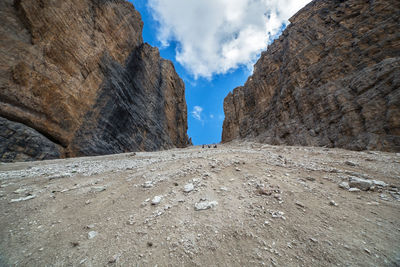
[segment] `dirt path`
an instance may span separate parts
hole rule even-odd
[[[123,154],[110,156],[0,165],[0,265],[11,266],[242,266],[400,266],[400,154],[373,152],[355,152],[337,149],[271,146],[254,143],[232,143],[213,149],[195,147],[150,153]],[[340,188],[339,184],[351,180],[354,187],[368,186],[371,190],[353,192]]]

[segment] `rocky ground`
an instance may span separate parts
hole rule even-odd
[[[0,164],[0,266],[258,266],[400,266],[400,154],[377,152],[355,152],[338,149],[272,146],[248,142],[220,145],[216,148],[193,147],[152,153],[132,153],[109,156],[80,158],[37,162]]]

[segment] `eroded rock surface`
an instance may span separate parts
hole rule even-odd
[[[360,0],[342,1],[332,1],[325,0],[312,2],[290,19],[291,23],[279,38],[272,43],[255,65],[254,72],[243,87],[238,87],[225,98],[224,105],[225,117],[222,140],[226,142],[238,138],[255,138],[259,141],[274,144],[304,145],[338,147],[355,150],[372,149],[391,151],[400,151],[400,36],[399,30],[400,2],[392,0],[364,1]]]
[[[79,0],[67,1],[5,0],[0,3],[0,100],[1,133],[15,131],[9,135],[3,134],[0,149],[0,159],[6,161],[66,157],[70,156],[107,154],[138,150],[154,150],[175,147],[184,147],[188,144],[187,129],[187,113],[183,82],[176,73],[172,63],[161,58],[157,49],[143,43],[142,36],[142,23],[140,15],[130,3],[120,0]],[[39,149],[15,149],[22,142]]]

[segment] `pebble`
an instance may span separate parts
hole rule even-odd
[[[162,197],[160,196],[156,196],[152,199],[151,203],[152,205],[156,205],[160,203],[162,199]]]
[[[98,232],[94,231],[90,231],[88,234],[88,239],[92,239],[98,235]]]
[[[195,202],[195,206],[194,207],[196,211],[205,210],[212,208],[218,205],[218,202],[217,201],[213,201],[207,202],[209,201],[205,201],[196,203]]]
[[[377,180],[372,180],[372,184],[379,187],[386,187],[389,185],[385,183],[385,182]]]
[[[348,190],[350,189],[349,183],[344,181],[345,182],[341,182],[339,185],[339,187],[343,189]]]
[[[304,204],[300,203],[302,202],[296,201],[295,204],[303,208],[305,208]]]
[[[104,186],[101,186],[97,187],[93,187],[91,188],[91,192],[101,192],[106,190],[106,187]]]
[[[349,188],[348,191],[351,192],[360,192],[361,190],[357,188]]]
[[[334,200],[330,200],[329,204],[332,206],[338,206],[338,205]]]
[[[151,181],[147,181],[141,186],[144,188],[150,188],[154,186],[153,182]]]
[[[25,192],[27,189],[25,188],[18,188],[18,189],[13,192],[13,193],[17,194]]]
[[[87,225],[86,228],[88,229],[92,229],[96,226],[93,224],[89,224],[91,225]]]
[[[284,214],[284,212],[280,211],[269,211],[270,215],[271,213],[272,218],[283,218],[281,219],[285,220],[287,219],[283,216]]]
[[[184,187],[183,191],[187,193],[188,193],[194,190],[194,186],[193,183],[188,183],[190,184],[186,184]]]
[[[356,164],[350,161],[346,161],[345,164],[349,166],[353,166],[352,167],[356,166]]]
[[[121,255],[119,254],[115,254],[115,255],[109,258],[108,263],[112,264],[110,263],[116,263],[119,259]]]
[[[28,195],[30,196],[23,197],[16,199],[11,199],[10,202],[11,203],[17,202],[24,201],[32,199],[36,197],[36,195]]]

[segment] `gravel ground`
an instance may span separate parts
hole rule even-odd
[[[370,151],[358,152],[335,149],[304,147],[273,146],[249,142],[234,142],[213,148],[194,147],[157,152],[146,152],[24,163],[0,164],[0,266],[265,266],[400,266],[400,154]]]

